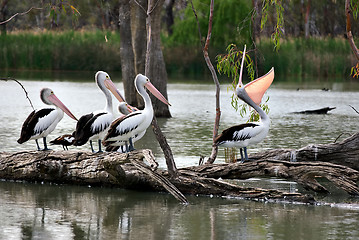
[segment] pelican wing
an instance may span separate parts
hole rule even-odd
[[[108,127],[110,126],[112,120],[112,116],[109,120],[108,113],[104,111],[96,113],[96,112],[84,115],[80,118],[76,126],[76,130],[74,134],[75,139],[74,144],[76,146],[80,146],[85,144],[89,139],[91,137],[103,131]]]
[[[31,137],[39,134],[48,128],[51,124],[51,120],[54,115],[50,114],[56,109],[48,108],[44,108],[39,110],[35,110],[32,112],[30,114],[27,118],[23,124],[21,132],[20,137],[18,140],[18,143],[23,143],[29,140]]]
[[[233,141],[239,142],[242,141],[252,138],[260,132],[258,128],[259,125],[255,123],[247,123],[243,124],[237,125],[224,130],[223,131],[215,140],[216,145],[220,145],[226,142]]]
[[[258,78],[251,82],[245,85],[244,88],[246,91],[249,97],[258,105],[260,104],[263,96],[265,92],[269,87],[273,81],[274,77],[274,68],[272,68],[268,73],[263,76]]]
[[[140,112],[142,111],[137,111],[128,115],[121,117],[117,119],[112,123],[107,135],[105,138],[106,141],[111,139],[111,138],[124,135],[135,129],[145,120],[145,116]]]

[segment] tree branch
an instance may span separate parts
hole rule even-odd
[[[359,62],[359,51],[355,44],[351,30],[351,13],[350,4],[350,0],[346,0],[345,3],[346,22],[346,24],[347,38],[351,47],[353,52]]]
[[[30,9],[26,11],[21,13],[17,13],[12,16],[8,19],[2,22],[0,22],[0,25],[5,24],[12,20],[14,18],[19,15],[21,15],[19,16],[27,14],[33,9],[37,10],[41,10],[44,8],[40,8],[32,7]]]
[[[31,100],[30,99],[28,95],[28,93],[25,88],[17,79],[9,77],[5,78],[0,78],[0,80],[7,81],[12,80],[19,84],[22,88],[25,93],[26,97],[28,100],[33,110],[35,109],[33,105]]]

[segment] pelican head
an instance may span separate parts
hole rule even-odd
[[[125,102],[125,100],[124,98],[114,84],[111,79],[108,73],[107,73],[103,71],[98,71],[95,76],[95,79],[97,84],[101,90],[105,92],[105,87],[109,90],[110,90],[113,95],[117,98],[119,102]]]
[[[135,79],[135,86],[138,92],[139,92],[140,88],[142,88],[146,87],[154,96],[167,105],[171,106],[171,105],[163,95],[154,87],[150,81],[145,75],[139,74],[138,74]]]
[[[58,107],[64,111],[68,116],[77,121],[77,119],[71,112],[56,96],[53,91],[49,88],[43,88],[40,92],[40,97],[43,102],[48,105],[54,105]]]
[[[119,106],[118,104],[118,109],[120,113],[124,115],[128,115],[129,113],[133,112],[132,110],[126,102],[120,102]]]
[[[248,103],[249,99],[248,98],[258,105],[261,103],[262,97],[273,81],[274,77],[274,68],[270,68],[272,69],[266,74],[250,82],[245,85],[243,85],[242,80],[242,76],[245,56],[246,50],[246,45],[245,45],[242,58],[240,74],[239,80],[236,89],[236,95],[242,100]]]

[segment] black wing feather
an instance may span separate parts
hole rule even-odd
[[[51,112],[56,109],[50,108],[44,108],[37,111],[35,110],[29,114],[29,115],[25,121],[24,122],[22,126],[20,137],[17,141],[19,144],[23,143],[27,141],[33,136],[39,133],[40,132],[35,132],[35,127],[39,120],[41,118],[51,113]]]
[[[243,141],[250,138],[249,134],[245,134],[239,135],[240,136],[235,139],[233,137],[234,133],[238,131],[240,131],[246,128],[253,128],[260,125],[253,123],[243,123],[245,124],[236,125],[226,129],[219,135],[217,137],[215,140],[215,144],[219,145],[220,144],[227,141]]]
[[[136,115],[141,114],[141,112],[134,112],[130,114],[116,119],[116,120],[112,122],[111,126],[105,138],[105,140],[109,138],[115,137],[118,136],[119,134],[116,129],[118,125],[119,125],[126,119]],[[137,126],[134,126],[136,127],[125,129],[120,135],[121,135],[125,134],[137,128]]]
[[[93,129],[96,131],[92,131],[91,127],[94,122],[99,117],[102,115],[106,114],[106,112],[102,112],[95,115],[92,113],[84,115],[80,118],[76,126],[76,131],[75,129],[74,135],[75,139],[73,145],[78,146],[84,145],[89,139],[90,137],[99,133],[100,133],[100,129]],[[104,127],[107,128],[110,124]]]

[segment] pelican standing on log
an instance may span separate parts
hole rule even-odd
[[[229,147],[235,147],[240,148],[241,158],[241,162],[244,162],[244,160],[248,160],[247,146],[259,143],[265,138],[268,133],[270,124],[270,120],[269,116],[265,113],[259,105],[263,96],[265,92],[269,87],[273,81],[274,77],[274,67],[265,75],[256,79],[253,81],[243,86],[242,85],[242,75],[245,56],[246,45],[243,52],[239,81],[236,89],[236,93],[237,97],[255,109],[258,113],[260,117],[260,122],[251,122],[233,126],[229,128],[224,130],[215,140],[215,144],[218,146]],[[243,159],[242,147],[244,151],[244,157]]]
[[[135,86],[137,91],[144,100],[145,106],[143,110],[135,111],[123,117],[118,118],[112,123],[108,132],[103,142],[104,146],[108,146],[117,142],[126,144],[129,143],[129,148],[125,151],[130,151],[134,150],[133,143],[133,139],[136,138],[136,140],[140,139],[145,133],[145,132],[151,123],[154,115],[152,104],[150,97],[146,91],[145,87],[156,97],[165,104],[170,105],[164,96],[153,86],[148,78],[142,74],[138,74],[135,79]]]
[[[110,91],[120,102],[124,102],[124,99],[120,93],[117,89],[107,73],[102,71],[98,71],[95,76],[95,80],[98,87],[104,94],[106,98],[106,104],[104,110],[98,110],[88,114],[82,116],[79,120],[76,126],[76,129],[73,135],[75,139],[73,145],[78,146],[84,145],[89,140],[92,152],[95,152],[93,147],[92,140],[98,140],[99,148],[98,152],[102,152],[101,147],[101,142],[106,134],[109,127],[114,118],[112,102],[112,97]]]
[[[39,146],[38,141],[39,138],[43,138],[44,147],[42,150],[49,150],[46,143],[46,137],[55,129],[57,125],[63,117],[65,111],[68,116],[77,121],[77,119],[63,103],[59,100],[51,89],[47,88],[43,88],[40,92],[40,97],[43,103],[56,106],[56,108],[43,108],[39,110],[34,110],[27,118],[23,124],[21,132],[20,137],[17,141],[20,145],[21,144],[29,140],[35,140],[37,147],[39,151],[41,150]]]
[[[123,153],[127,152],[129,150],[124,148],[127,144],[127,148],[128,148],[127,141],[117,141],[115,142],[111,142],[111,144],[107,144],[105,151],[111,152],[115,151]],[[127,115],[134,111],[138,111],[138,109],[131,106],[126,103],[128,102],[121,102],[118,107],[119,112],[123,115],[118,119],[124,118]],[[142,138],[146,131],[144,131],[140,134],[138,134],[132,138],[132,142],[133,144],[138,140]]]

